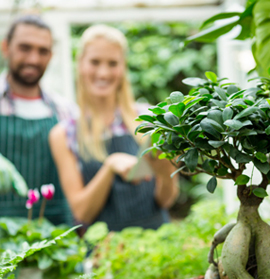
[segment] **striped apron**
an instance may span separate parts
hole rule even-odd
[[[159,207],[155,199],[155,180],[147,181],[142,181],[139,185],[134,185],[121,179],[121,176],[116,175],[108,197],[104,207],[94,222],[102,221],[107,223],[109,230],[119,231],[126,227],[135,226],[146,228],[156,229],[164,223],[169,222],[169,215],[167,211]],[[132,136],[128,134],[121,136],[113,136],[106,144],[108,155],[117,152],[122,152],[137,156],[138,149],[138,145]],[[85,162],[82,158],[78,157],[85,185],[91,180],[102,166],[101,162],[94,160]]]
[[[53,161],[48,142],[48,135],[50,130],[58,121],[56,114],[56,110],[53,104],[51,104],[53,115],[47,118],[30,120],[21,118],[15,115],[5,116],[0,114],[0,153],[11,161],[24,178],[29,188],[39,188],[44,184],[54,184],[56,190],[54,198],[46,203],[45,217],[55,224],[66,223],[71,224],[72,220],[71,214],[66,200],[61,189],[55,165]],[[11,192],[0,196],[0,216],[27,217],[27,210],[25,206],[26,198],[21,197]],[[38,217],[41,202],[33,205],[33,218]]]

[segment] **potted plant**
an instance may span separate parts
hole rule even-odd
[[[233,84],[224,83],[224,79],[218,79],[213,72],[206,72],[206,79],[194,78],[187,78],[182,82],[193,87],[190,91],[188,96],[184,96],[181,92],[174,92],[163,102],[149,108],[153,115],[140,115],[137,120],[144,122],[137,127],[136,132],[152,135],[153,145],[143,153],[153,150],[161,150],[160,158],[167,158],[178,167],[176,172],[191,176],[201,173],[209,174],[210,178],[206,186],[209,192],[214,193],[217,185],[217,179],[230,179],[234,181],[237,188],[237,195],[241,203],[236,224],[225,227],[225,231],[218,233],[213,243],[212,251],[218,242],[225,241],[221,257],[218,262],[214,261],[211,251],[209,259],[216,267],[218,263],[220,278],[234,279],[270,278],[270,227],[259,217],[258,208],[266,195],[266,190],[270,177],[269,157],[270,145],[269,137],[270,131],[270,101],[269,97],[270,79],[266,78],[258,79],[258,86],[242,90]],[[261,182],[257,185],[252,184],[252,173],[245,173],[246,165],[251,162],[261,175]]]

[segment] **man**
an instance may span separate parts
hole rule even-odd
[[[8,63],[8,74],[4,81],[0,86],[0,153],[12,162],[24,178],[29,188],[39,188],[41,185],[53,183],[56,188],[55,197],[48,204],[44,215],[55,224],[70,222],[71,218],[66,201],[61,190],[58,179],[56,169],[53,162],[48,143],[48,134],[51,128],[59,121],[69,117],[76,118],[77,107],[69,103],[58,96],[46,94],[39,86],[39,82],[44,73],[52,55],[52,48],[53,40],[50,28],[42,19],[35,15],[25,15],[14,21],[9,30],[5,39],[2,44],[2,52]],[[0,216],[22,216],[26,217],[27,213],[25,206],[26,199],[12,194],[0,195]],[[37,217],[40,205],[34,205],[33,210],[34,216]]]

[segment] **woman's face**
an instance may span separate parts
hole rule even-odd
[[[92,97],[96,97],[103,98],[115,96],[117,92],[122,81],[125,70],[125,62],[123,52],[121,48],[117,45],[103,38],[97,38],[91,43],[86,47],[84,54],[80,62],[80,73],[83,77],[84,85],[91,94]]]

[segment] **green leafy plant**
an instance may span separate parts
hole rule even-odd
[[[191,214],[187,218],[182,221],[162,225],[158,230],[144,230],[138,227],[127,228],[119,232],[109,232],[104,223],[98,223],[89,228],[84,238],[94,247],[91,257],[93,264],[93,271],[97,279],[105,278],[110,275],[112,278],[125,279],[127,278],[134,279],[140,278],[145,279],[187,279],[203,273],[208,265],[206,258],[208,253],[208,249],[212,236],[216,229],[221,227],[229,221],[229,217],[225,213],[225,207],[215,200],[211,199],[206,201],[202,201],[192,206]]]
[[[182,81],[188,85],[193,86],[188,96],[184,96],[181,92],[174,92],[163,102],[149,108],[153,115],[140,115],[137,120],[144,121],[135,131],[151,135],[153,139],[153,145],[145,153],[155,149],[163,152],[159,157],[168,159],[179,168],[175,171],[190,176],[202,173],[208,173],[211,177],[206,186],[207,190],[211,193],[215,191],[217,184],[217,178],[234,180],[237,190],[237,194],[241,204],[237,223],[229,233],[223,248],[221,260],[219,264],[224,266],[225,272],[229,278],[254,278],[246,270],[246,266],[251,258],[256,255],[256,271],[247,267],[250,273],[258,272],[260,278],[270,278],[269,258],[270,254],[270,227],[262,221],[258,213],[258,208],[263,199],[267,195],[266,190],[270,177],[269,153],[270,149],[269,135],[270,131],[270,101],[269,97],[270,79],[266,78],[258,78],[258,86],[242,90],[230,83],[225,83],[224,79],[220,79],[212,72],[206,72],[206,79],[196,78],[188,78]],[[261,173],[262,181],[257,185],[252,184],[252,174],[246,174],[245,169],[249,162]],[[210,263],[217,264],[210,256]]]
[[[22,261],[26,261],[27,258],[32,256],[33,257],[35,253],[42,250],[46,248],[48,249],[52,246],[56,244],[60,241],[79,226],[76,226],[64,232],[50,240],[45,239],[39,242],[35,242],[29,246],[29,243],[25,241],[18,247],[16,252],[13,250],[7,249],[0,254],[0,279],[4,278],[6,274],[13,272]],[[14,224],[8,223],[11,227],[12,232],[15,233]],[[14,278],[14,274],[9,274],[8,279]],[[13,242],[13,248],[17,245]],[[7,247],[10,244],[6,243]]]
[[[76,227],[72,229],[65,225],[55,226],[45,219],[40,224],[39,220],[34,220],[29,223],[29,220],[25,218],[4,218],[0,218],[0,252],[3,252],[4,258],[12,259],[11,264],[13,263],[18,264],[19,269],[26,267],[37,267],[43,271],[43,279],[64,278],[69,278],[70,275],[79,274],[76,270],[77,265],[82,262],[86,251],[85,250],[83,243],[81,243],[76,233],[72,232]]]
[[[267,0],[248,0],[246,3],[246,9],[242,12],[232,12],[222,13],[215,15],[204,22],[201,27],[201,32],[189,37],[185,41],[186,44],[192,41],[205,42],[213,42],[219,37],[232,30],[236,26],[241,26],[241,33],[234,39],[239,40],[252,39],[252,51],[257,65],[256,68],[257,72],[262,76],[269,77],[270,73],[269,71],[270,61],[269,43],[270,37],[270,21],[269,17],[270,7],[270,2]]]

